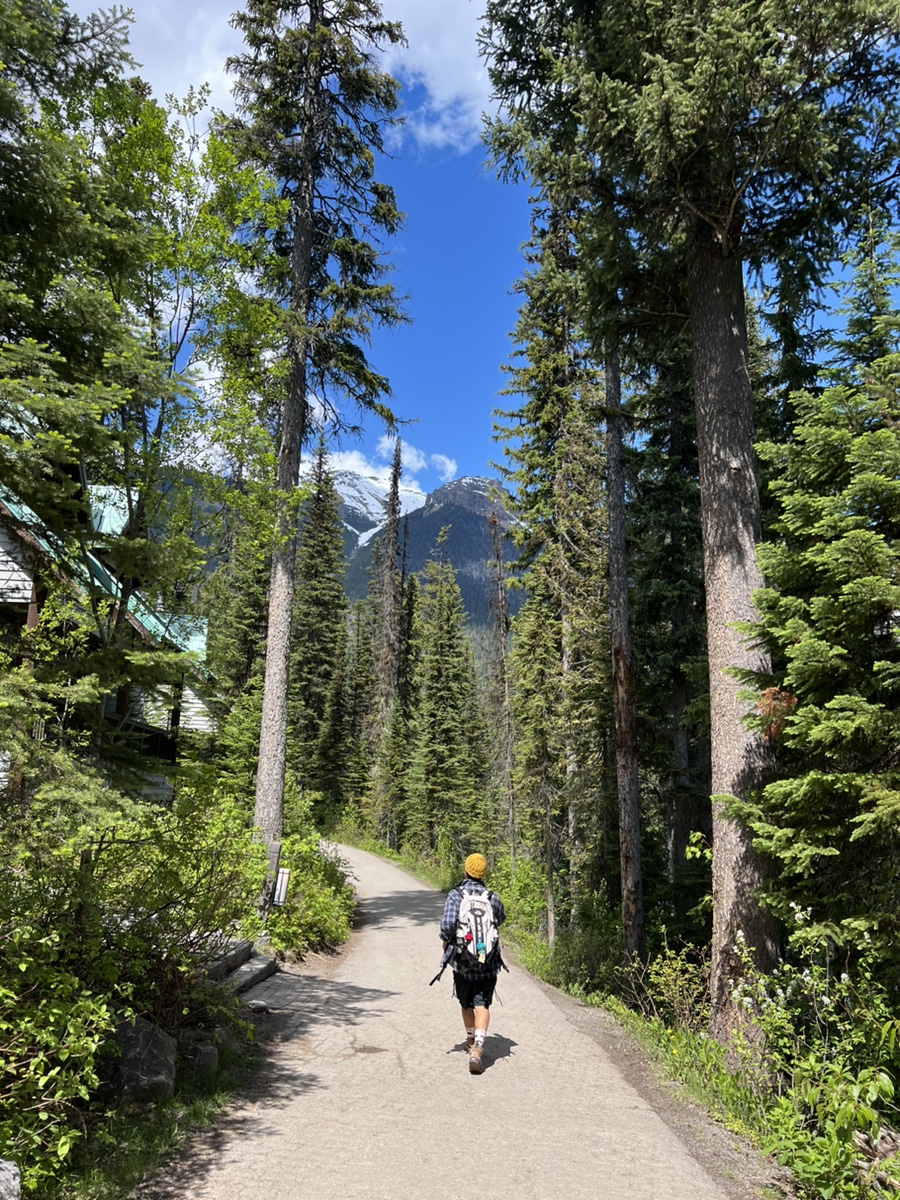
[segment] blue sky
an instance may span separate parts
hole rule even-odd
[[[490,473],[489,462],[502,452],[491,440],[493,408],[505,403],[496,396],[504,381],[499,364],[508,360],[517,303],[510,290],[523,269],[520,248],[528,233],[526,191],[498,183],[482,164],[485,156],[479,140],[481,111],[491,108],[488,80],[475,46],[481,0],[382,0],[385,17],[402,22],[409,44],[385,64],[403,83],[402,101],[407,123],[392,158],[383,162],[380,177],[394,186],[400,208],[407,214],[406,227],[387,249],[398,291],[407,294],[411,326],[376,334],[371,350],[372,365],[390,378],[395,413],[410,424],[403,429],[407,481],[430,491],[447,478]],[[228,19],[240,5],[234,0],[134,0],[131,42],[133,55],[158,98],[208,82],[214,106],[228,108],[230,101],[224,61],[241,44]],[[384,430],[371,421],[360,441],[344,441],[339,464],[385,475],[391,455],[383,440]],[[88,0],[69,0],[71,9],[83,14],[99,7]]]

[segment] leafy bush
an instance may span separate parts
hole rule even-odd
[[[636,964],[622,974],[630,1000],[647,1020],[642,1032],[673,1073],[703,1099],[759,1135],[765,1147],[792,1170],[804,1197],[849,1200],[871,1195],[856,1138],[867,1134],[877,1142],[879,1127],[897,1125],[893,1080],[900,1065],[891,997],[879,978],[879,960],[874,952],[860,955],[851,970],[835,970],[832,944],[819,937],[793,941],[807,951],[803,960],[783,963],[768,976],[753,972],[747,957],[743,978],[733,997],[747,1013],[747,1034],[736,1033],[727,1048],[713,1041],[705,1032],[708,1016],[707,965],[705,957],[690,950],[666,950],[649,965]]]
[[[100,1047],[115,1023],[108,996],[91,994],[77,977],[59,966],[59,934],[41,934],[29,924],[0,928],[5,951],[0,968],[0,1155],[21,1165],[24,1187],[31,1191],[63,1169],[74,1140],[83,1133],[84,1119],[81,1108],[98,1080],[95,1067]]]
[[[18,1162],[29,1189],[60,1173],[74,1139],[84,1130],[98,1079],[97,1064],[114,1023],[113,1012],[140,1011],[172,1033],[184,1020],[203,1022],[210,1016],[210,997],[202,982],[202,968],[219,950],[224,939],[254,925],[256,903],[264,871],[264,851],[253,840],[235,804],[227,797],[185,793],[171,806],[111,804],[105,816],[94,810],[90,824],[70,821],[66,836],[64,814],[53,821],[34,818],[29,842],[6,840],[0,883],[0,938],[7,949],[0,964],[0,1152]]]
[[[839,1061],[826,1061],[816,1054],[811,1054],[794,1069],[793,1082],[785,1094],[775,1099],[767,1114],[771,1133],[765,1140],[766,1148],[775,1153],[781,1163],[788,1163],[809,1198],[855,1200],[872,1194],[865,1181],[856,1140],[857,1131],[877,1136],[884,1111],[892,1106],[894,1092],[893,1081],[887,1072],[872,1067],[856,1071]]]
[[[93,990],[110,993],[171,1030],[180,1023],[191,982],[201,967],[219,952],[224,941],[242,929],[252,931],[256,903],[264,873],[264,850],[254,842],[231,798],[186,792],[169,808],[146,804],[79,830],[63,841],[36,836],[30,847],[18,849],[13,869],[0,886],[0,912],[13,927],[25,912],[40,937],[57,935],[59,963]]]
[[[617,990],[623,994],[646,1016],[657,1021],[666,1029],[678,1029],[697,1033],[705,1031],[708,1026],[710,1009],[709,998],[709,961],[707,951],[688,945],[676,951],[665,944],[663,951],[647,964],[637,960],[619,972],[620,985]]]
[[[353,890],[348,883],[340,861],[321,851],[316,835],[285,838],[281,850],[281,866],[290,871],[286,904],[269,912],[267,927],[272,946],[281,953],[301,955],[308,950],[332,949],[346,941],[350,933],[355,903]]]

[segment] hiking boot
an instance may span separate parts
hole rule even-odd
[[[484,1070],[482,1059],[483,1047],[478,1045],[473,1045],[469,1051],[468,1065],[469,1073],[475,1075],[480,1075]]]
[[[474,1045],[474,1034],[471,1035],[467,1034],[466,1039],[466,1047],[467,1051],[471,1051]]]

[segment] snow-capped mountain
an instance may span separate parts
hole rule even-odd
[[[375,475],[364,475],[345,470],[335,473],[334,480],[336,488],[342,499],[341,516],[346,529],[356,540],[357,547],[369,541],[385,523],[385,506],[389,490],[389,481]],[[421,490],[405,485],[401,481],[399,496],[402,515],[406,514],[424,506],[428,498]]]
[[[488,518],[493,513],[497,514],[501,533],[509,528],[511,520],[502,503],[503,490],[495,480],[476,477],[464,477],[445,484],[426,495],[417,490],[401,487],[401,508],[405,519],[400,541],[405,544],[407,571],[419,572],[434,551],[438,535],[444,527],[449,529],[445,550],[456,571],[465,607],[471,621],[481,623],[487,620],[492,573],[488,566],[495,553]],[[339,511],[345,527],[345,546],[348,562],[346,585],[350,598],[357,599],[366,593],[373,543],[385,523],[384,503],[389,487],[378,479],[342,470],[333,477],[343,502]],[[504,540],[504,556],[511,560],[515,557],[509,542]]]

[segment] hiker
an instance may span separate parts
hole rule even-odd
[[[486,888],[484,882],[487,864],[483,855],[474,852],[465,859],[465,879],[450,891],[446,900],[440,928],[440,935],[446,952],[449,946],[456,944],[456,952],[453,960],[454,994],[460,1003],[465,1030],[469,1073],[481,1075],[483,1068],[482,1057],[485,1038],[489,1024],[489,1011],[502,962],[497,930],[506,917],[501,899]]]

